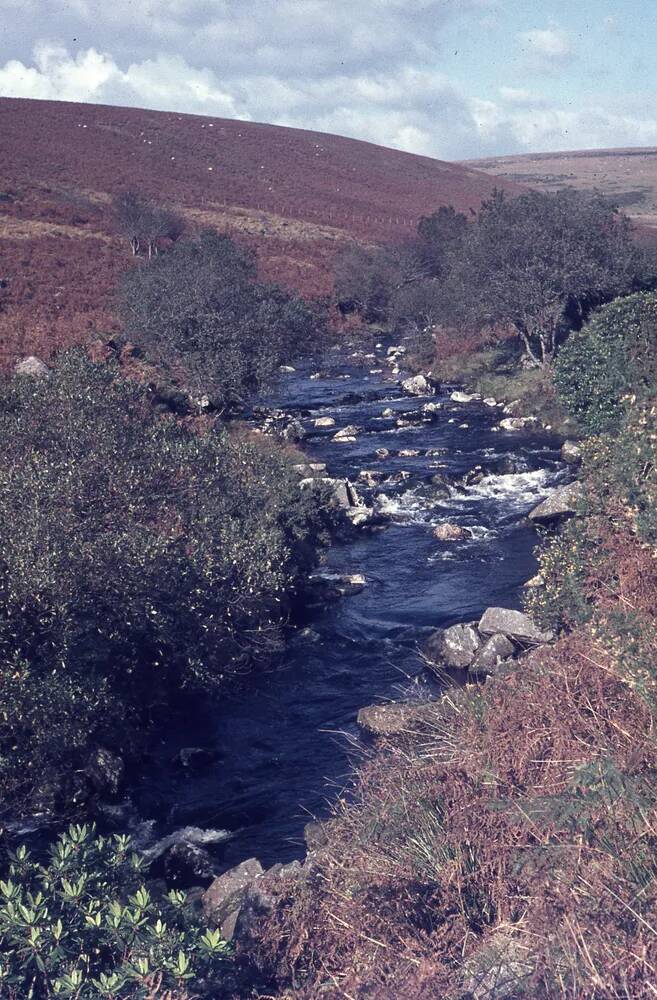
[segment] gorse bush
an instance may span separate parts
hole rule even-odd
[[[128,271],[118,302],[127,335],[165,372],[196,394],[210,396],[218,408],[229,408],[266,385],[280,363],[322,345],[324,318],[320,309],[274,286],[257,282],[254,258],[229,238],[206,230],[197,239],[177,242],[171,251]]]
[[[653,293],[638,293],[614,301],[599,310],[581,331],[572,335],[561,350],[557,359],[554,378],[559,396],[587,432],[594,434],[617,428],[621,422],[624,411],[624,397],[645,398],[657,390],[657,295]]]
[[[77,756],[85,737],[126,723],[138,705],[142,714],[180,686],[212,687],[275,651],[297,578],[313,561],[323,519],[315,497],[300,490],[287,461],[271,444],[256,444],[220,429],[195,434],[171,418],[158,417],[141,386],[118,379],[108,366],[95,365],[79,352],[65,354],[47,379],[15,378],[3,385],[0,394],[0,657],[5,665],[0,674],[0,773],[17,788],[43,767],[46,757]]]
[[[175,890],[161,896],[145,884],[145,860],[132,851],[128,836],[98,837],[89,826],[72,826],[52,847],[47,861],[37,860],[22,846],[10,855],[8,870],[0,883],[0,989],[3,1000],[46,1000],[54,997],[79,1000],[153,1000],[157,997],[173,1000],[219,996],[230,953],[219,932],[202,927],[183,893]]]

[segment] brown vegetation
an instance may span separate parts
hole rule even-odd
[[[112,330],[111,295],[118,274],[131,265],[130,254],[112,219],[111,201],[114,194],[133,190],[181,216],[191,230],[215,226],[257,251],[261,276],[308,296],[326,295],[332,288],[333,261],[340,246],[355,241],[370,243],[398,239],[413,233],[419,218],[441,204],[452,204],[464,211],[476,208],[496,183],[471,169],[339,137],[247,122],[120,108],[0,98],[0,282],[0,353],[7,359],[33,351],[47,358],[62,344],[79,343],[91,327],[100,333]]]

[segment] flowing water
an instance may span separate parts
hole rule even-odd
[[[335,353],[322,379],[312,379],[310,366],[282,377],[279,392],[266,403],[299,413],[309,436],[302,446],[311,461],[326,462],[329,475],[357,481],[361,469],[374,469],[388,476],[405,472],[404,480],[375,488],[391,521],[383,531],[358,534],[354,540],[329,548],[325,569],[338,573],[362,573],[368,582],[363,591],[312,613],[308,622],[317,637],[292,640],[282,662],[271,671],[251,677],[242,688],[168,734],[134,797],[140,816],[155,818],[157,834],[188,826],[229,830],[232,836],[219,850],[225,868],[255,854],[264,865],[303,856],[303,826],[311,817],[326,815],[328,803],[348,781],[359,707],[376,702],[431,696],[431,683],[423,671],[417,648],[433,629],[477,618],[487,606],[520,607],[522,584],[535,572],[535,533],[525,516],[564,475],[555,440],[544,434],[509,433],[495,429],[502,413],[481,403],[454,404],[447,388],[433,399],[445,404],[434,423],[400,429],[381,415],[384,408],[401,411],[420,408],[427,399],[409,399],[384,374],[372,373]],[[441,471],[454,481],[479,465],[493,472],[477,484],[441,497],[428,480]],[[213,763],[191,774],[171,767],[177,749],[199,745],[213,750]],[[431,528],[444,520],[472,528],[473,539],[445,544],[434,539]],[[350,423],[364,428],[354,443],[334,443],[332,434]],[[335,428],[314,430],[313,421],[317,416],[334,416]],[[381,349],[370,368],[386,370]],[[494,472],[511,459],[516,472]],[[397,457],[404,448],[420,451],[416,457]],[[375,450],[387,448],[391,456],[377,461]],[[358,487],[368,504],[374,491]],[[366,399],[349,402],[349,393]]]

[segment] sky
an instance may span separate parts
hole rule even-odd
[[[654,57],[657,40],[657,3],[653,0],[524,0],[141,0],[0,0],[0,96],[52,99],[142,107],[274,123],[340,134],[443,159],[462,159],[516,153],[585,148],[657,145]]]

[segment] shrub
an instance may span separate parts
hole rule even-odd
[[[64,355],[47,379],[15,378],[3,385],[0,397],[0,656],[8,665],[1,682],[0,759],[20,784],[44,764],[44,755],[59,763],[61,735],[67,734],[62,756],[79,754],[84,732],[117,725],[138,704],[144,710],[180,686],[213,687],[277,650],[290,596],[301,573],[313,563],[323,516],[316,497],[299,489],[297,477],[275,446],[247,441],[218,428],[201,435],[155,413],[146,391],[74,351]],[[16,769],[25,756],[34,754],[32,769]]]
[[[229,948],[217,932],[201,928],[182,892],[174,891],[162,896],[144,884],[144,860],[132,851],[128,836],[98,837],[89,826],[73,826],[55,842],[45,863],[33,858],[23,846],[10,855],[9,871],[0,884],[0,987],[5,1000],[64,998],[79,1000],[152,1000],[156,997],[183,1000],[191,996],[218,997]]]
[[[196,394],[211,396],[218,408],[233,405],[263,388],[281,363],[322,344],[324,321],[318,306],[310,305],[276,287],[256,282],[254,258],[229,238],[207,230],[196,240],[177,242],[171,251],[130,270],[124,279],[119,305],[127,335],[142,348],[150,359]]]
[[[644,398],[657,388],[657,295],[653,293],[638,293],[614,301],[598,311],[581,332],[571,335],[559,354],[555,369],[555,382],[560,398],[587,431],[594,434],[619,427],[624,411],[624,396]]]

